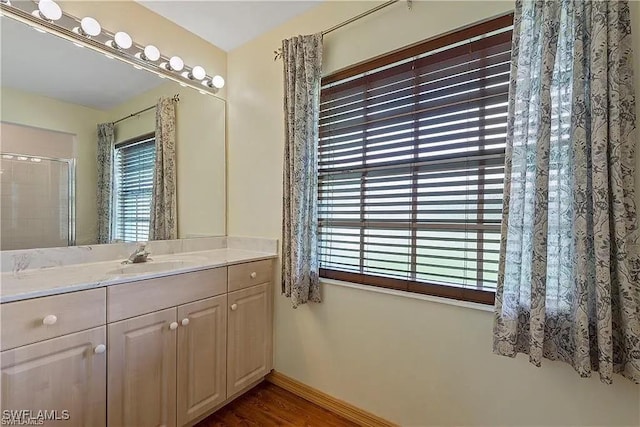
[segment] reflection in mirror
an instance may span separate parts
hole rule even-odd
[[[114,123],[110,167],[112,189],[108,198],[108,233],[103,242],[148,240],[156,152],[156,104],[160,98],[171,98],[177,94],[175,127],[177,206],[177,238],[225,234],[225,108],[224,101],[170,81],[52,35],[40,32],[22,23],[4,18],[0,28],[1,50],[1,107],[0,126],[1,236],[0,249],[7,250],[98,243],[100,231],[98,208],[98,175],[103,163],[98,163],[98,124]]]

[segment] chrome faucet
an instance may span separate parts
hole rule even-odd
[[[151,259],[147,256],[151,254],[146,249],[146,243],[138,243],[136,250],[129,256],[127,260],[123,261],[123,264],[139,263],[143,263]]]

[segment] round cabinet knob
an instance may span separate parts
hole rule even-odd
[[[54,325],[57,321],[57,316],[53,315],[49,315],[45,316],[42,323],[45,325]]]
[[[251,278],[254,279],[257,277],[257,273],[256,272],[252,272],[250,275]]]
[[[169,326],[170,330],[174,330],[178,328],[178,323],[176,322],[171,322]]]
[[[94,352],[96,354],[100,354],[105,352],[106,351],[106,347],[104,344],[100,344],[95,347]]]
[[[233,303],[235,304],[232,304],[230,308],[231,308],[232,312],[233,311],[237,310],[238,307],[237,304]]]
[[[189,323],[190,322],[188,318],[183,318],[181,322],[182,326],[187,326]]]

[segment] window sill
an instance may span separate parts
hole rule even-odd
[[[321,277],[320,282],[324,284],[335,286],[341,286],[366,291],[420,300],[461,307],[488,312],[493,312],[495,308],[491,305],[483,304],[452,299],[404,291],[373,286],[363,285],[355,283]]]

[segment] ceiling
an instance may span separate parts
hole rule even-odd
[[[323,0],[253,1],[186,1],[166,0],[162,1],[136,0],[140,4],[224,50],[229,51],[234,49],[319,4]]]
[[[115,59],[111,59],[87,48],[80,48],[69,42],[52,35],[41,33],[26,25],[14,20],[3,18],[0,28],[0,47],[2,54],[0,65],[0,82],[3,87],[7,87],[101,110],[108,110],[158,86],[166,81],[149,72],[135,69],[130,65]]]

